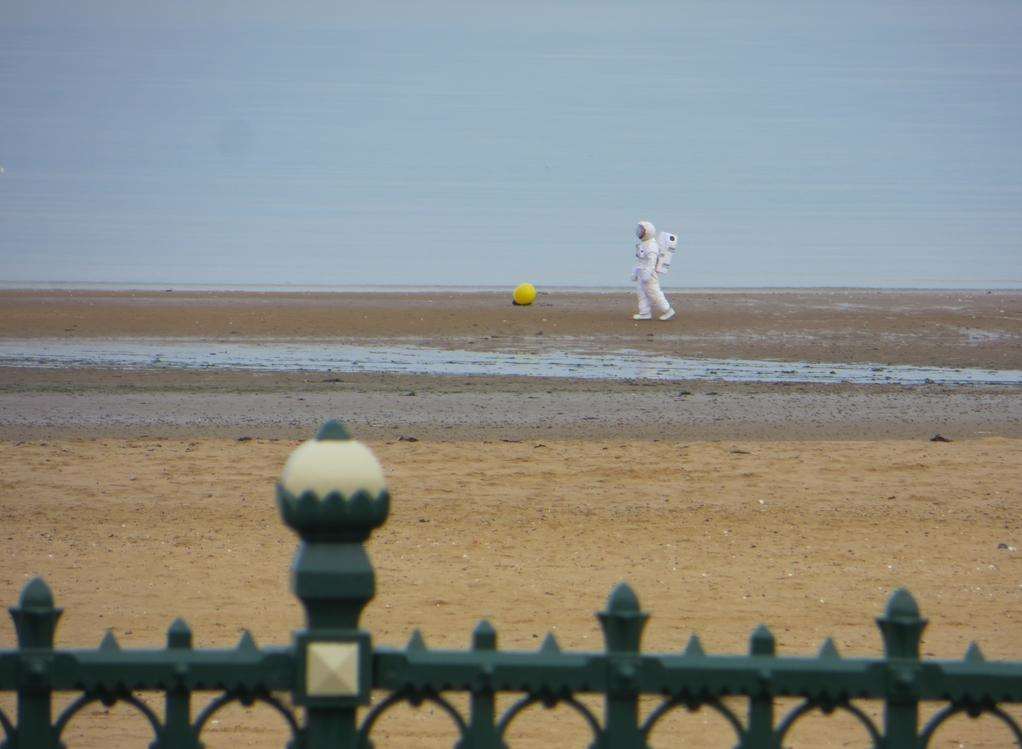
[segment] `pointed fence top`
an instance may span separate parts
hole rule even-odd
[[[236,647],[237,651],[252,652],[259,651],[253,636],[249,630],[244,629]]]
[[[316,435],[315,439],[321,441],[344,441],[352,439],[351,434],[343,423],[338,420],[329,420],[319,430]]]
[[[561,652],[561,649],[553,633],[548,633],[545,638],[539,650],[540,653],[549,654],[556,654]]]
[[[909,658],[918,660],[922,633],[928,621],[921,617],[918,605],[910,593],[902,587],[893,593],[883,615],[876,620],[884,640],[886,655],[890,658]]]
[[[609,652],[638,652],[640,648],[641,635],[648,617],[646,613],[641,611],[638,599],[635,593],[627,583],[619,583],[610,594],[606,610],[597,614],[604,635],[606,647]]]
[[[179,617],[174,620],[169,627],[167,633],[167,641],[168,647],[175,648],[190,648],[192,643],[192,632],[188,624],[184,619]]]
[[[411,652],[426,651],[427,647],[420,629],[415,629],[412,634],[406,647],[407,651]]]
[[[627,583],[623,582],[615,586],[608,600],[608,613],[618,614],[619,613],[636,613],[640,611],[640,605],[637,596],[631,587]]]
[[[822,659],[840,659],[840,654],[833,639],[828,637],[821,646],[818,657]]]
[[[893,593],[888,602],[885,612],[886,617],[893,620],[916,620],[920,618],[920,610],[916,601],[909,591],[905,588],[900,588]]]
[[[700,657],[705,655],[705,651],[698,635],[692,634],[683,653],[684,656],[693,657]]]
[[[964,661],[972,663],[981,663],[986,661],[985,657],[979,645],[974,641],[970,643],[970,644],[964,657]]]
[[[764,625],[760,624],[753,632],[750,638],[750,654],[755,655],[774,655],[776,647],[776,642],[774,637],[770,630]]]
[[[103,637],[99,646],[99,650],[104,652],[117,651],[121,649],[116,637],[111,629],[108,629]]]
[[[476,650],[495,650],[497,642],[497,632],[490,622],[484,619],[479,622],[475,628],[472,635],[472,648]]]
[[[19,600],[19,604],[22,609],[53,609],[54,605],[54,598],[51,590],[41,577],[36,577],[24,586]]]

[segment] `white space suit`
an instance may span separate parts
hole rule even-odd
[[[660,263],[662,252],[654,226],[649,221],[640,221],[636,230],[637,241],[635,250],[636,262],[631,279],[637,282],[638,314],[633,315],[633,319],[640,320],[651,319],[651,312],[655,309],[660,320],[667,320],[674,316],[675,312],[660,288],[659,279],[659,268],[665,267]],[[666,268],[670,266],[670,258],[673,254],[673,248],[662,253],[666,259]]]

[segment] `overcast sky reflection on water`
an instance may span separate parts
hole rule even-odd
[[[682,249],[669,286],[842,285],[919,286],[1022,286],[1022,2],[871,2],[514,3],[495,8],[473,3],[202,2],[6,0],[0,14],[0,281],[247,284],[513,284],[618,285],[628,279],[633,223],[642,216],[681,234]]]

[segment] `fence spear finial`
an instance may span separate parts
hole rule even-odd
[[[705,655],[705,651],[697,634],[692,634],[682,654],[687,657],[701,657]]]
[[[833,638],[828,637],[823,643],[819,651],[818,656],[821,659],[840,659],[840,655]]]
[[[909,658],[918,660],[922,632],[928,621],[921,617],[918,605],[907,589],[901,588],[894,592],[889,600],[884,614],[876,620],[883,636],[887,658]]]
[[[178,617],[170,625],[167,632],[167,648],[190,649],[192,646],[192,632],[186,621],[182,618]]]
[[[484,619],[479,622],[473,632],[472,637],[472,648],[475,650],[495,650],[497,643],[497,632],[490,622]]]
[[[775,654],[776,646],[776,642],[771,630],[761,623],[753,632],[750,638],[750,655],[760,655],[771,656]]]
[[[412,634],[406,647],[407,652],[419,652],[427,650],[427,647],[420,629],[415,629]]]
[[[107,629],[105,634],[99,646],[99,650],[105,652],[118,651],[121,649],[116,637],[112,630],[113,629]]]
[[[547,634],[543,641],[539,650],[540,653],[549,654],[557,654],[561,652],[561,649],[556,639],[555,635],[552,632]]]

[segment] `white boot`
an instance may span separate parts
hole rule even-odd
[[[662,321],[667,321],[674,317],[676,313],[673,308],[669,308],[667,312],[662,315],[660,315],[658,319]]]
[[[633,320],[648,320],[652,319],[651,314],[647,313],[641,313],[639,314],[635,314],[632,316]]]

